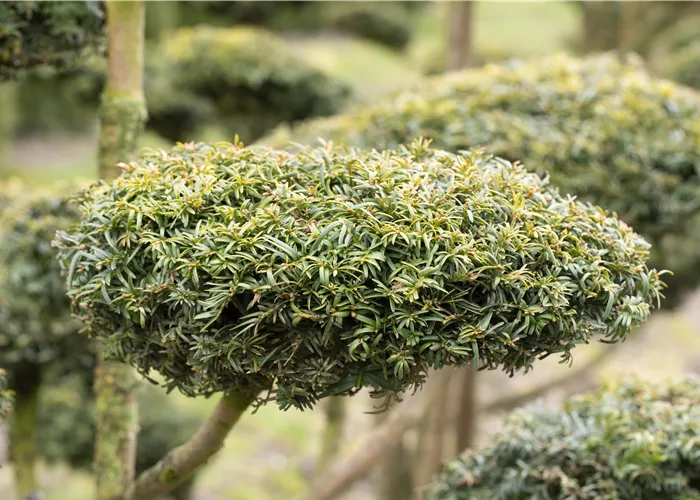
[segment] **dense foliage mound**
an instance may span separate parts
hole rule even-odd
[[[92,372],[86,372],[72,376],[47,390],[42,391],[38,424],[40,439],[38,443],[42,457],[51,462],[65,462],[73,467],[87,470],[91,467],[94,453],[95,427],[94,401],[91,384]],[[194,434],[200,424],[200,419],[177,409],[162,390],[150,384],[145,384],[139,390],[139,428],[136,467],[137,474],[155,464],[172,449],[182,444]],[[179,487],[171,494],[171,498],[187,500],[195,479],[191,478],[188,482]]]
[[[332,114],[343,105],[349,92],[345,86],[331,79],[300,57],[281,39],[266,30],[251,27],[217,28],[203,26],[194,28],[184,28],[171,33],[162,40],[159,51],[166,61],[164,75],[174,90],[185,91],[201,100],[206,100],[215,112],[215,120],[225,125],[231,132],[250,139],[255,139],[271,128],[282,122],[293,122],[309,117]],[[152,116],[151,125],[167,139],[188,140],[188,131],[182,121],[164,120],[159,117],[161,104],[148,108]],[[160,91],[155,98],[157,103],[162,99]],[[175,96],[169,103],[183,101]],[[158,122],[166,122],[159,128]]]
[[[12,392],[8,388],[6,374],[4,370],[0,369],[0,421],[4,420],[9,414],[12,408],[13,396]]]
[[[84,355],[89,356],[86,339],[77,335],[78,322],[71,317],[70,302],[65,293],[65,284],[51,242],[57,230],[65,230],[75,223],[78,216],[77,207],[68,201],[74,186],[61,185],[50,188],[30,190],[17,182],[10,187],[0,190],[0,204],[5,205],[0,215],[0,364],[11,372],[14,365],[23,363],[42,364],[60,360],[70,368]]]
[[[624,338],[633,326],[645,320],[661,289],[658,273],[645,266],[649,246],[626,225],[599,209],[559,195],[537,176],[507,162],[475,154],[456,155],[431,149],[418,141],[409,147],[383,153],[315,149],[296,154],[222,143],[181,145],[170,152],[150,151],[111,184],[99,183],[81,194],[83,216],[78,227],[58,235],[57,243],[75,310],[95,336],[104,338],[110,353],[146,372],[153,368],[165,376],[168,385],[191,395],[251,386],[261,389],[276,381],[279,405],[306,407],[325,395],[347,393],[366,385],[382,393],[400,392],[422,381],[428,368],[477,362],[486,367],[511,371],[530,367],[535,358],[557,352],[568,358],[573,347],[598,335],[610,341]]]
[[[371,106],[363,106],[332,118],[313,120],[291,132],[282,129],[262,142],[278,147],[290,146],[289,140],[305,144],[314,143],[321,138],[365,148],[393,147],[416,136],[432,138],[436,146],[451,151],[480,146],[501,157],[523,161],[528,169],[551,175],[551,183],[570,193],[615,212],[654,244],[658,257],[655,263],[665,263],[671,253],[666,248],[682,245],[696,249],[698,244],[673,241],[674,236],[686,240],[690,219],[700,211],[700,97],[693,91],[650,76],[636,59],[604,55],[579,59],[556,56],[533,61],[494,65],[439,77]],[[691,285],[697,285],[700,277],[691,261],[688,268],[672,268],[680,277],[693,277]]]
[[[678,383],[652,386],[630,381],[606,387],[598,392],[570,399],[557,411],[525,410],[511,416],[503,432],[484,449],[468,452],[456,461],[448,464],[427,498],[434,500],[491,499],[514,500],[564,499],[673,500],[700,498],[700,450],[697,444],[700,437],[700,379],[692,377]]]
[[[87,48],[98,46],[101,39],[104,21],[104,12],[100,1],[71,1],[59,2],[37,1],[1,1],[0,6],[0,81],[17,76],[17,72],[43,65],[65,68],[74,64]]]

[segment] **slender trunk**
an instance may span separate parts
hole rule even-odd
[[[472,44],[472,24],[473,1],[454,1],[449,3],[448,16],[448,69],[455,70],[470,67],[472,64]]]
[[[138,138],[144,127],[146,112],[143,88],[144,7],[143,1],[122,2],[110,1],[106,3],[108,34],[108,72],[100,110],[99,176],[103,178],[113,178],[119,174],[118,163],[131,160],[135,152]],[[97,433],[95,447],[94,467],[97,483],[97,500],[121,500],[133,482],[138,420],[136,391],[138,386],[133,370],[128,365],[106,360],[100,356],[95,375]]]
[[[172,450],[154,466],[141,473],[125,497],[129,500],[151,500],[172,491],[176,487],[192,475],[197,468],[203,464],[221,448],[227,435],[250,405],[255,401],[258,393],[238,391],[231,391],[220,400],[212,414],[193,437],[182,445]]]
[[[477,420],[479,407],[478,409],[476,398],[476,387],[477,375],[476,370],[470,367],[465,367],[460,370],[459,377],[460,387],[458,387],[459,393],[459,404],[456,423],[456,434],[457,454],[473,446]]]
[[[426,418],[423,431],[420,436],[417,451],[417,462],[414,469],[416,487],[423,486],[431,481],[433,477],[439,470],[446,455],[445,450],[445,441],[450,382],[454,373],[451,369],[442,369],[431,374],[424,390],[430,391],[434,395],[434,399]]]
[[[620,7],[621,11],[620,20],[619,48],[624,51],[632,51],[636,50],[639,34],[642,9],[647,8],[638,1],[625,1],[620,3]]]
[[[342,440],[344,425],[346,418],[346,397],[340,396],[327,398],[325,408],[326,421],[324,433],[322,440],[322,447],[317,466],[317,474],[321,473],[334,461],[338,454]]]
[[[38,399],[41,382],[40,368],[33,364],[25,364],[14,371],[12,388],[15,392],[14,415],[10,441],[10,454],[14,469],[16,495],[19,500],[33,500],[38,498],[38,488],[35,469],[38,456],[36,426]]]
[[[16,115],[17,107],[16,101],[17,97],[17,87],[15,82],[5,82],[0,84],[0,124],[0,173],[4,173],[11,166],[12,154],[12,149],[14,138],[14,132],[17,114]]]
[[[619,4],[624,2],[596,1],[582,1],[578,3],[582,10],[583,30],[583,52],[612,50],[618,47],[619,39],[619,29],[620,21]]]
[[[405,436],[401,436],[396,443],[387,445],[388,450],[377,472],[376,483],[376,495],[377,500],[391,500],[400,499],[407,500],[413,497],[413,488],[412,455],[406,445],[405,440]],[[379,415],[378,425],[384,425],[390,416],[391,411],[402,411],[400,406]]]

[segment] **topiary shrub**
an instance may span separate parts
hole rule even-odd
[[[668,71],[665,76],[679,83],[696,89],[700,89],[700,37],[696,42],[686,47],[671,55],[668,62]]]
[[[383,153],[316,149],[296,154],[224,144],[183,144],[170,151],[149,151],[114,182],[97,184],[81,193],[82,222],[70,231],[60,231],[56,241],[75,311],[95,337],[104,339],[110,354],[146,372],[155,368],[165,377],[166,385],[192,396],[241,388],[266,389],[274,382],[279,406],[307,408],[327,395],[352,393],[364,385],[389,396],[423,382],[427,368],[470,363],[512,371],[530,367],[535,358],[559,352],[567,359],[573,346],[599,336],[610,341],[622,340],[633,326],[645,320],[661,289],[658,273],[645,267],[649,247],[629,227],[597,208],[562,196],[520,166],[474,153],[458,156],[430,148],[418,141],[409,147]]]
[[[204,27],[178,29],[163,39],[159,51],[166,60],[167,75],[172,89],[185,91],[203,101],[211,103],[210,107],[216,111],[215,118],[234,134],[253,139],[260,137],[264,132],[282,122],[294,122],[308,117],[332,114],[343,105],[350,92],[346,86],[332,80],[300,58],[277,36],[265,30],[251,27],[219,28]],[[178,120],[179,129],[175,130],[171,119],[160,116],[164,107],[156,98],[156,105],[150,106],[151,124],[162,136],[172,140],[186,140],[194,130],[187,127],[187,119]],[[174,94],[169,101],[182,103],[181,96]],[[165,122],[166,128],[155,128]]]
[[[637,59],[604,55],[578,59],[559,55],[529,62],[514,62],[450,74],[402,92],[373,106],[359,107],[335,117],[313,120],[290,131],[283,128],[261,142],[277,147],[296,147],[288,142],[308,144],[323,138],[363,148],[392,147],[420,135],[433,139],[435,145],[453,152],[481,145],[489,152],[513,161],[521,159],[530,170],[549,175],[555,186],[615,212],[654,244],[655,264],[670,260],[671,248],[681,245],[698,248],[689,239],[687,231],[692,219],[700,210],[700,125],[700,99],[697,93],[649,75]],[[678,275],[698,284],[697,266],[671,269]],[[683,287],[676,287],[671,292],[680,296]]]
[[[4,370],[0,369],[0,421],[5,420],[8,416],[11,410],[13,401],[13,392],[8,389],[6,374]]]
[[[557,411],[521,410],[511,416],[502,432],[486,448],[466,452],[461,458],[447,465],[427,496],[429,500],[494,499],[567,499],[672,500],[700,498],[700,451],[697,445],[700,416],[700,378],[690,377],[680,382],[662,385],[650,385],[632,381],[609,385],[595,393],[571,398]]]
[[[72,375],[72,377],[42,392],[38,426],[41,437],[39,444],[41,455],[50,462],[65,462],[75,468],[90,470],[94,453],[95,428],[94,399],[92,392],[92,371]],[[185,442],[199,427],[200,419],[177,410],[163,391],[150,384],[145,384],[139,391],[139,430],[135,472],[139,473],[156,463],[167,451]],[[194,477],[170,494],[173,499],[184,500],[189,499],[194,482]]]
[[[332,26],[341,31],[353,34],[358,37],[370,40],[395,49],[404,50],[411,40],[411,32],[407,14],[399,8],[392,9],[389,13],[377,9],[375,4],[368,2],[351,2],[350,7],[342,10],[336,14],[332,20]]]
[[[61,69],[71,67],[87,48],[99,45],[103,35],[104,11],[100,1],[77,1],[55,2],[33,1],[2,1],[0,5],[0,81],[16,77],[20,71],[46,65]]]

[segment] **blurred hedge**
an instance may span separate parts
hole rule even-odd
[[[8,388],[6,374],[4,370],[0,369],[0,422],[4,420],[9,414],[11,410],[13,401],[13,393]]]
[[[528,168],[551,176],[551,182],[566,193],[571,193],[615,212],[655,245],[655,267],[666,267],[666,262],[674,257],[672,249],[684,248],[686,267],[671,267],[677,273],[671,294],[681,293],[686,285],[698,285],[700,252],[696,240],[688,231],[700,209],[700,97],[696,92],[650,76],[637,58],[600,55],[579,59],[559,55],[529,62],[515,61],[438,77],[370,106],[358,107],[338,116],[310,121],[294,129],[282,128],[260,142],[278,147],[296,148],[289,141],[304,144],[315,143],[321,138],[364,148],[387,148],[418,136],[431,138],[435,146],[452,151],[478,146],[512,161],[522,160]]]
[[[448,464],[427,495],[429,500],[550,500],[561,499],[596,500],[605,499],[628,500],[700,500],[700,378],[690,377],[678,383],[653,385],[629,381],[610,385],[595,393],[571,398],[557,410],[521,410],[510,416],[504,430],[483,449],[466,452],[460,459]]]
[[[95,48],[100,45],[103,35],[104,12],[100,1],[71,1],[59,2],[37,1],[1,1],[0,6],[0,81],[16,77],[22,71],[44,65],[51,66],[58,69],[64,69],[73,65],[86,49]]]
[[[94,452],[95,427],[94,400],[91,386],[92,372],[85,372],[63,380],[61,384],[53,384],[42,391],[38,423],[39,449],[43,458],[50,462],[64,462],[75,468],[90,470]],[[195,433],[201,423],[200,419],[177,409],[163,390],[150,384],[144,384],[138,392],[139,412],[139,428],[136,467],[138,473],[157,463],[167,452],[183,443]],[[193,477],[170,494],[176,500],[188,500],[196,478]]]

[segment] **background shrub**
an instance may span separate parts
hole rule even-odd
[[[275,381],[279,405],[306,407],[325,395],[349,393],[366,386],[391,395],[423,381],[427,368],[470,363],[511,371],[529,367],[536,357],[559,352],[567,359],[571,348],[599,334],[611,342],[625,337],[630,328],[645,319],[661,288],[657,272],[646,268],[647,246],[629,227],[594,207],[561,196],[537,176],[507,162],[478,155],[455,156],[416,142],[408,148],[382,153],[344,152],[316,149],[293,154],[228,144],[179,146],[171,152],[151,151],[113,183],[96,185],[81,194],[83,216],[80,225],[57,239],[75,310],[94,334],[104,339],[113,357],[131,362],[143,372],[156,368],[169,385],[192,395],[249,386],[265,388]]]
[[[698,285],[696,240],[687,232],[700,208],[700,97],[693,91],[650,76],[637,59],[603,55],[577,59],[560,55],[532,61],[494,65],[435,78],[374,105],[358,107],[335,117],[313,120],[296,128],[280,130],[261,142],[278,147],[290,147],[289,139],[304,144],[314,143],[320,138],[365,148],[392,147],[417,136],[432,138],[434,146],[452,151],[481,146],[490,152],[513,161],[520,160],[531,170],[551,177],[552,185],[613,211],[654,244],[654,261],[658,266],[671,258],[670,248],[684,247],[691,256],[687,268],[671,268],[677,276]],[[683,286],[671,280],[674,294],[683,292]]]
[[[217,28],[203,27],[178,29],[163,39],[159,51],[167,61],[167,74],[173,89],[187,91],[200,99],[208,100],[216,112],[216,117],[230,132],[252,140],[257,138],[267,130],[282,122],[293,122],[308,117],[331,114],[341,107],[349,92],[347,87],[332,80],[300,58],[280,39],[270,32],[253,27]],[[190,132],[183,129],[174,134],[167,130],[155,130],[165,137],[174,140],[187,140]],[[152,117],[151,127],[160,121],[158,106],[149,109]]]
[[[0,421],[5,419],[9,414],[11,410],[12,406],[13,396],[12,392],[8,388],[6,374],[4,370],[0,369]]]
[[[623,500],[671,500],[700,498],[700,450],[697,445],[700,432],[696,423],[700,420],[700,378],[690,377],[678,383],[653,385],[633,381],[611,384],[595,393],[571,398],[557,411],[521,410],[510,417],[504,430],[484,449],[467,452],[458,460],[448,464],[427,497],[432,500],[489,499],[553,499],[576,498],[583,500],[607,498]]]
[[[47,65],[62,69],[72,66],[87,48],[93,48],[100,44],[103,34],[104,12],[100,2],[90,1],[44,2],[40,1],[2,1],[0,5],[0,81],[15,77],[21,71],[43,65]]]
[[[92,370],[74,373],[68,378],[42,392],[38,424],[40,436],[39,444],[41,455],[50,462],[64,462],[75,468],[90,470],[94,453],[95,428],[94,399],[92,392]],[[183,443],[195,433],[201,420],[178,410],[162,390],[150,384],[144,384],[139,391],[139,428],[136,467],[137,474],[158,462],[167,452]],[[189,498],[195,480],[194,476],[170,495],[179,500],[185,500]]]
[[[0,216],[0,364],[9,371],[11,378],[14,366],[27,363],[34,365],[60,365],[69,370],[84,360],[90,364],[92,355],[86,338],[78,335],[79,323],[71,316],[69,300],[65,292],[65,286],[56,257],[56,251],[50,244],[57,230],[65,230],[75,222],[79,214],[76,207],[67,200],[75,186],[64,184],[57,186],[31,190],[18,183],[13,183],[11,187],[2,190],[5,207]]]
[[[406,14],[402,15],[401,8],[396,8],[388,12],[378,9],[376,4],[365,2],[349,2],[351,7],[337,13],[332,20],[331,26],[342,31],[400,50],[405,48],[411,40],[411,29]]]

